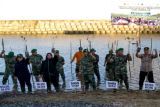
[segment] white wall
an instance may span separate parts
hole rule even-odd
[[[0,0],[0,20],[4,20],[27,19],[103,19],[110,18],[111,9],[111,0]]]
[[[123,3],[125,1],[132,3],[132,2],[137,4],[138,2],[140,3],[144,2],[143,3],[150,5],[155,5],[158,3],[160,3],[160,0],[0,0],[0,20],[19,20],[24,19],[28,20],[39,19],[43,19],[47,20],[47,19],[51,20],[72,19],[110,19],[111,15],[111,12],[117,12],[117,8],[119,4]]]

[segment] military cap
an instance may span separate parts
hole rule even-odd
[[[120,48],[116,51],[118,52],[119,51],[123,51],[125,49],[122,48]]]
[[[33,49],[32,48],[31,53],[37,52],[37,49]]]
[[[8,53],[9,58],[10,57],[13,57],[14,55],[14,51],[13,53],[12,51]]]
[[[95,52],[97,51],[93,48],[89,51],[91,52]]]

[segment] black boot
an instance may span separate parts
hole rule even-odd
[[[24,95],[25,93],[25,87],[21,87],[21,91]]]

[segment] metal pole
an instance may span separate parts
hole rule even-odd
[[[31,77],[33,84],[33,88],[35,88],[35,84],[33,76],[33,72],[29,63],[29,69],[31,73]],[[25,43],[25,53],[28,53],[27,40],[26,38],[22,36]]]
[[[129,68],[130,78],[130,83],[131,81],[131,72],[130,61],[128,61]],[[128,46],[128,52],[130,55],[130,41],[129,39]]]
[[[82,47],[81,42],[81,38],[80,41],[80,47]]]
[[[70,59],[72,59],[72,43],[70,41]],[[70,63],[71,65],[70,64],[71,68],[71,74],[72,80],[74,80],[73,75],[72,67],[72,63]]]

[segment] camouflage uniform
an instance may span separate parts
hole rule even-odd
[[[94,68],[93,63],[95,60],[92,56],[88,55],[86,56],[85,56],[81,59],[80,64],[80,69],[83,75],[84,82],[85,86],[85,90],[88,90],[89,89],[89,85],[90,83],[94,90],[96,89],[94,74]]]
[[[109,81],[114,81],[115,79],[115,62],[114,64],[115,55],[113,54],[107,54],[105,59],[106,69],[106,76]]]
[[[15,79],[14,78],[14,66],[16,62],[15,57],[16,56],[9,57],[9,55],[6,55],[4,56],[6,67],[2,82],[3,84],[7,84],[6,83],[9,77],[9,75],[11,75],[14,86],[13,87],[14,90],[17,91],[17,86],[18,88],[17,84],[17,80]]]
[[[122,83],[120,82],[124,81],[125,84],[127,89],[129,89],[129,86],[127,72],[127,55],[122,55],[124,56],[116,56],[115,59],[115,66],[116,64],[115,69],[115,80],[119,82],[121,85]]]
[[[65,77],[64,70],[63,66],[65,61],[63,57],[61,56],[59,56],[58,61],[56,65],[56,68],[59,73],[60,74],[63,81],[63,86],[62,84],[63,89],[66,85],[65,82]]]
[[[41,55],[37,54],[38,55],[31,55],[29,58],[32,65],[32,68],[33,74],[35,77],[36,81],[40,81],[39,80],[38,74],[39,76],[40,74],[41,65],[43,58]]]

